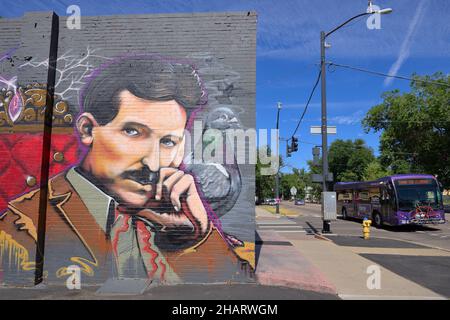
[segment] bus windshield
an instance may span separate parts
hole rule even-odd
[[[430,179],[410,179],[406,180],[399,180],[395,181],[398,197],[399,210],[406,211],[410,211],[414,209],[419,206],[429,206],[435,209],[439,209],[441,201],[441,194],[439,188],[437,184],[434,180]]]

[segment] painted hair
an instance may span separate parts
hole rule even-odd
[[[104,125],[112,121],[118,113],[120,101],[119,94],[125,90],[142,99],[156,101],[165,101],[174,100],[185,108],[188,119],[193,111],[206,103],[205,92],[202,87],[201,81],[195,69],[190,64],[171,61],[157,56],[147,55],[135,55],[117,59],[104,65],[92,73],[89,80],[82,91],[81,100],[82,111],[91,113],[100,125]]]

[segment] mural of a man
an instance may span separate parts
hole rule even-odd
[[[81,112],[76,121],[76,131],[86,152],[79,164],[49,180],[44,268],[49,278],[66,276],[69,265],[78,265],[84,273],[94,278],[125,277],[147,277],[154,280],[171,282],[184,281],[217,281],[245,275],[247,263],[238,256],[225,240],[222,232],[212,223],[193,176],[183,170],[182,160],[185,152],[185,130],[189,117],[206,101],[199,76],[189,64],[172,62],[153,56],[140,55],[114,60],[94,72],[81,95]],[[0,230],[11,237],[10,242],[25,253],[15,262],[22,271],[33,271],[33,261],[27,261],[27,253],[36,251],[38,214],[35,210],[40,191],[36,190],[10,202],[7,212],[0,216]]]

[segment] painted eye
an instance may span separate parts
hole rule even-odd
[[[123,131],[126,135],[131,136],[135,136],[139,135],[139,131],[133,128],[126,128],[124,129],[123,130]]]
[[[177,144],[175,142],[170,139],[166,138],[162,138],[160,142],[162,142],[160,143],[167,147],[173,147]]]

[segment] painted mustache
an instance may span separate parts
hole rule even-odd
[[[120,176],[124,179],[130,179],[139,183],[143,185],[155,184],[158,182],[159,178],[159,172],[155,172],[146,167],[145,166],[142,170],[126,171]]]

